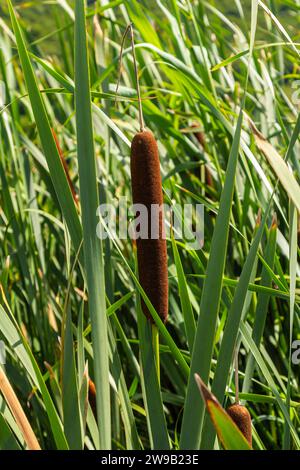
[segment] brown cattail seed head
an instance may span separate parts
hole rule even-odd
[[[162,183],[161,179],[158,149],[156,141],[152,133],[148,131],[143,131],[136,134],[132,142],[131,151],[131,171],[133,203],[142,205],[147,209],[148,217],[148,222],[147,239],[138,237],[136,241],[138,262],[139,278],[141,284],[146,294],[162,320],[166,323],[168,312],[168,279],[167,250],[164,227],[164,218],[162,210],[155,211],[155,217],[151,217],[151,210],[154,206],[162,208],[163,202]],[[145,315],[150,319],[153,319],[144,302],[142,300],[142,308]],[[153,239],[153,231],[157,233],[157,237]]]
[[[239,404],[234,404],[229,406],[226,411],[245,437],[251,447],[252,447],[252,434],[251,417],[249,412],[246,407]]]

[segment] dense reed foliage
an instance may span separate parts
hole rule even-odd
[[[232,358],[236,347],[239,351],[238,376],[241,403],[249,411],[252,421],[252,444],[255,449],[300,449],[300,404],[299,371],[300,303],[298,225],[300,206],[299,134],[300,130],[299,0],[231,1],[229,17],[225,14],[226,2],[209,0],[115,0],[97,0],[86,5],[84,0],[20,1],[0,0],[0,337],[6,353],[6,364],[0,367],[0,449],[110,449],[190,449],[249,448],[246,440],[222,410],[234,403],[236,383]],[[138,279],[136,243],[131,240],[111,236],[101,241],[98,237],[101,223],[96,211],[100,203],[117,205],[123,197],[132,203],[131,142],[140,129],[134,64],[130,43],[125,45],[117,103],[115,99],[121,42],[127,24],[133,23],[145,127],[154,134],[158,146],[164,201],[168,204],[204,204],[204,244],[200,250],[190,245],[189,227],[181,240],[171,230],[167,239],[168,283],[166,278],[164,245],[153,259],[147,253],[140,260],[149,293],[152,275],[165,276],[162,292],[163,311],[155,311],[155,292],[147,297]],[[211,389],[215,399],[200,395],[194,376],[195,372]],[[147,182],[147,176],[134,170],[133,174]],[[156,266],[162,252],[162,266]],[[142,310],[153,318],[148,321]],[[143,198],[142,186],[137,196]]]

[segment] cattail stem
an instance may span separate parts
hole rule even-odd
[[[40,446],[36,437],[27,418],[19,401],[2,367],[0,367],[0,389],[13,415],[18,426],[22,433],[29,450],[41,450]]]
[[[152,324],[152,336],[153,346],[154,356],[156,367],[158,380],[159,386],[160,384],[160,362],[159,343],[159,332],[157,326],[154,324]]]
[[[140,90],[140,86],[138,76],[138,69],[135,50],[134,37],[134,30],[131,22],[127,27],[123,35],[121,43],[120,55],[119,62],[119,71],[118,78],[115,95],[115,105],[116,103],[118,90],[120,81],[122,65],[122,61],[124,45],[125,40],[128,33],[130,30],[131,42],[132,54],[133,56],[134,70],[136,82],[136,87],[138,99],[139,122],[140,126],[140,131],[143,132],[145,128],[143,115],[141,95]]]
[[[238,404],[239,404],[239,385],[238,368],[238,349],[236,346],[234,359],[235,375],[235,403]]]
[[[137,91],[138,99],[139,119],[140,125],[140,131],[143,132],[144,130],[144,122],[143,115],[141,98],[140,87],[138,76],[138,72],[136,56],[135,51],[134,36],[134,32],[133,27],[131,22],[130,26],[131,40],[131,44],[133,57],[135,74]]]

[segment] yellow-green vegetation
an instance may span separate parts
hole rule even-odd
[[[5,347],[6,361],[0,367],[0,449],[222,449],[250,449],[251,438],[248,443],[225,411],[233,402],[238,383],[240,405],[247,408],[252,420],[252,447],[259,450],[300,449],[299,386],[300,290],[298,227],[300,204],[300,133],[299,1],[277,0],[224,2],[220,0],[95,0],[20,1],[0,0],[0,353],[2,360]],[[171,231],[167,239],[168,263],[168,284],[164,264],[164,292],[152,298],[163,298],[169,313],[156,311],[139,281],[136,244],[130,239],[97,238],[98,204],[117,204],[124,196],[132,203],[130,167],[131,142],[141,127],[133,55],[129,40],[124,47],[118,94],[115,104],[122,36],[131,21],[133,25],[138,73],[145,127],[152,132],[158,145],[164,201],[169,204],[203,204],[205,216],[204,244],[200,250],[190,246],[188,238],[177,239]],[[148,276],[152,259],[148,252],[142,270]],[[234,377],[233,356],[239,350],[237,373]]]

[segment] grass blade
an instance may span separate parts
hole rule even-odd
[[[217,217],[211,244],[210,255],[201,299],[199,320],[198,321],[191,366],[189,381],[183,416],[180,445],[181,449],[198,449],[200,444],[201,431],[204,414],[204,405],[202,401],[197,400],[198,394],[197,386],[194,380],[194,374],[197,373],[201,376],[203,381],[208,381],[211,364],[216,323],[219,309],[228,240],[230,216],[234,189],[235,176],[238,159],[243,114],[241,112],[239,116],[228,164],[224,186],[221,198],[219,212]]]
[[[170,447],[169,440],[164,413],[163,406],[154,355],[151,322],[147,320],[141,308],[140,299],[138,299],[137,311],[138,319],[139,338],[141,362],[141,374],[143,394],[151,449],[160,450],[168,450]]]
[[[82,237],[81,225],[79,219],[70,188],[67,179],[51,130],[50,124],[42,98],[37,84],[36,77],[33,70],[19,24],[12,6],[11,0],[7,0],[8,5],[17,45],[19,55],[35,120],[49,169],[51,177],[61,209],[67,224],[76,252],[80,245]]]
[[[97,393],[97,409],[100,443],[101,449],[111,449],[111,428],[110,407],[109,370],[107,326],[105,295],[105,286],[102,244],[96,233],[97,222],[96,213],[99,202],[97,183],[91,104],[91,98],[85,16],[85,7],[84,0],[76,0],[75,5],[75,94],[76,112],[77,146],[79,168],[80,196],[82,211],[83,243],[86,279],[89,298],[89,311],[92,324],[92,333],[94,357],[94,370]]]
[[[46,385],[42,374],[27,342],[13,317],[5,299],[4,301],[9,311],[9,316],[0,304],[0,323],[2,332],[11,346],[18,349],[17,355],[18,355],[24,367],[30,374],[35,385],[42,395],[55,441],[58,449],[61,450],[67,450],[68,446],[58,414],[55,408],[51,397]]]
[[[262,357],[260,352],[253,340],[251,336],[250,329],[246,323],[242,322],[240,328],[243,338],[243,340],[251,350],[254,357],[257,363],[274,395],[283,415],[289,426],[291,434],[296,445],[298,450],[300,447],[300,439],[296,430],[290,418],[289,413],[284,402],[281,397],[277,389],[276,385],[270,372],[268,369],[266,364]]]
[[[3,416],[0,413],[0,450],[21,450],[19,445],[14,435],[5,420]]]
[[[286,405],[289,412],[290,411],[291,395],[292,359],[292,352],[293,332],[295,309],[295,296],[297,272],[297,261],[298,223],[297,211],[293,203],[290,201],[290,229],[289,252],[290,258],[289,262],[290,282],[290,294],[289,311],[290,315],[289,330],[289,351],[288,374]],[[283,445],[284,450],[290,450],[290,432],[288,423],[285,423]]]
[[[294,176],[290,171],[287,165],[284,160],[275,149],[259,132],[253,125],[251,125],[254,135],[256,143],[259,149],[264,155],[274,171],[279,180],[296,207],[300,214],[300,187],[296,180]]]
[[[70,309],[67,305],[66,322],[63,343],[63,363],[62,392],[62,396],[64,420],[64,429],[70,450],[83,450],[82,421],[80,412],[78,386],[76,371],[74,350],[73,346],[72,323],[70,313]]]
[[[271,200],[260,226],[257,231],[252,244],[242,271],[239,282],[235,291],[233,300],[229,311],[220,349],[212,386],[212,392],[220,402],[223,400],[227,383],[236,343],[240,324],[242,317],[245,300],[247,295],[248,287],[254,267],[261,239],[263,234],[265,222],[270,210]],[[212,448],[214,441],[214,432],[207,419],[203,429],[203,439],[201,443],[201,447],[208,449]]]
[[[188,288],[185,275],[176,243],[173,236],[172,239],[172,244],[174,257],[177,273],[178,281],[179,293],[181,304],[182,311],[184,320],[186,333],[188,341],[189,349],[191,352],[193,349],[193,347],[196,329],[196,325],[193,311],[188,292]]]
[[[253,339],[258,347],[259,347],[262,338],[266,320],[270,295],[266,292],[260,292],[258,296],[258,300],[253,329]],[[272,225],[269,231],[269,238],[266,249],[265,256],[265,260],[269,267],[273,270],[275,258],[276,248],[277,226],[276,221],[273,221]],[[254,369],[254,359],[251,353],[248,356],[242,392],[247,393],[250,388],[250,384]],[[261,286],[268,287],[272,287],[272,279],[269,272],[264,265],[262,270],[261,279]]]
[[[16,395],[1,366],[0,367],[0,389],[6,401],[9,406],[18,426],[22,433],[27,445],[29,450],[41,450],[40,446],[30,424]]]

